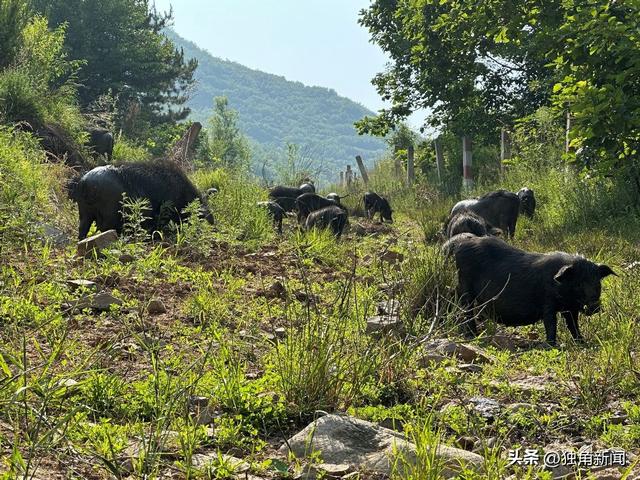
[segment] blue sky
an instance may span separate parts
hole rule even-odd
[[[370,3],[366,0],[155,0],[158,10],[167,10],[172,4],[174,12],[174,29],[181,35],[216,56],[234,61],[252,68],[279,75],[309,85],[316,85],[334,89],[341,95],[352,99],[375,111],[384,105],[370,82],[374,75],[383,70],[387,60],[385,54],[376,46],[370,43],[368,31],[357,24],[358,13]]]

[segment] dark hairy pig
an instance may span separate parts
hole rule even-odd
[[[279,204],[274,201],[261,201],[263,202],[258,202],[258,206],[266,209],[269,215],[273,219],[274,225],[279,233],[282,233],[282,225],[285,214],[285,211]]]
[[[112,133],[105,129],[101,128],[95,128],[88,130],[89,136],[88,146],[95,155],[101,156],[105,156],[109,162],[112,160],[114,144],[114,138]]]
[[[491,225],[500,229],[512,238],[515,234],[517,220],[520,209],[520,199],[516,194],[503,190],[498,190],[487,194],[476,199],[469,199],[458,202],[451,210],[451,217],[458,213],[465,211],[471,211],[484,219]]]
[[[454,236],[442,249],[453,254],[458,272],[458,293],[460,301],[467,310],[467,318],[463,325],[463,332],[468,336],[475,336],[477,332],[472,307],[474,303],[492,313],[497,322],[510,326],[530,325],[540,320],[544,322],[547,343],[555,346],[557,331],[557,312],[562,315],[573,338],[577,341],[583,340],[578,327],[578,316],[581,312],[589,316],[600,311],[601,279],[615,274],[609,266],[592,262],[583,257],[562,252],[540,253],[529,253],[514,247],[500,239],[491,236],[479,237],[467,234]]]
[[[518,191],[517,194],[520,200],[520,212],[524,215],[532,219],[535,213],[536,203],[535,196],[533,190],[527,187],[524,187]]]
[[[457,213],[448,219],[445,228],[446,237],[449,239],[461,233],[470,233],[479,236],[494,235],[500,232],[499,230],[492,227],[480,216],[470,211],[462,211],[464,212]]]
[[[372,219],[376,213],[379,213],[380,221],[388,220],[389,222],[393,222],[392,215],[392,210],[388,201],[388,200],[374,192],[366,192],[363,197],[364,209],[369,219]]]
[[[172,162],[145,162],[127,163],[116,167],[111,165],[94,168],[81,177],[79,181],[73,186],[72,197],[78,204],[79,214],[79,239],[85,238],[94,220],[99,231],[114,229],[120,233],[123,227],[122,208],[122,201],[125,194],[130,200],[147,199],[151,207],[151,218],[157,221],[161,214],[166,221],[172,220],[178,223],[183,217],[183,209],[190,203],[197,199],[201,200],[201,214],[208,222],[213,223],[213,219],[206,202],[193,184],[179,167]],[[149,222],[145,227],[150,229],[154,226]]]
[[[311,212],[327,207],[334,206],[338,206],[347,212],[345,208],[341,206],[336,201],[328,199],[314,193],[305,193],[296,198],[296,208],[298,212],[298,222],[302,223]]]
[[[315,193],[315,188],[312,184],[303,184],[297,188],[293,187],[281,186],[276,186],[270,189],[269,193],[269,197],[273,199],[278,198],[296,198],[305,193]]]
[[[347,214],[345,210],[335,205],[333,206],[328,206],[312,212],[306,217],[305,226],[306,231],[314,228],[323,229],[329,228],[337,238],[340,238],[348,222]]]

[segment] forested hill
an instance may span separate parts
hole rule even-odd
[[[169,30],[165,34],[184,50],[187,58],[195,57],[200,63],[196,72],[197,84],[189,104],[193,111],[192,116],[195,120],[205,121],[209,118],[213,105],[213,96],[227,96],[231,108],[239,111],[239,122],[243,132],[253,140],[269,149],[283,150],[287,142],[297,144],[310,156],[322,162],[326,175],[336,174],[348,162],[353,163],[355,155],[360,154],[369,164],[385,150],[385,143],[377,138],[357,135],[353,122],[372,112],[358,103],[340,96],[333,90],[320,87],[308,87],[299,82],[288,81],[284,77],[253,70],[237,63],[217,58]]]

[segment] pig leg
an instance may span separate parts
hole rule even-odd
[[[87,208],[79,207],[79,220],[78,239],[83,240],[87,235],[94,220],[94,217],[90,213]]]
[[[460,303],[464,310],[465,319],[460,326],[460,333],[467,339],[471,339],[477,337],[477,329],[473,309],[473,304],[474,298],[473,291],[470,284],[467,284],[459,274],[458,281],[458,295]]]
[[[555,310],[550,306],[545,306],[543,319],[545,330],[547,343],[552,346],[556,346],[557,328],[557,318]]]
[[[566,322],[568,328],[573,338],[577,342],[584,342],[584,338],[579,331],[578,324],[578,311],[567,311],[561,313]]]

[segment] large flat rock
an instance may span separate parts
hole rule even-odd
[[[285,456],[290,449],[299,458],[307,457],[314,452],[320,452],[323,463],[348,465],[355,469],[362,469],[387,475],[391,474],[394,463],[394,456],[399,452],[408,463],[414,463],[416,459],[416,446],[400,433],[363,420],[341,415],[326,415],[312,423],[288,440],[288,444],[282,446],[279,453]],[[471,467],[480,468],[483,464],[483,458],[477,454],[440,444],[438,448],[438,455],[446,468],[444,473],[446,478],[452,476],[461,463]]]

